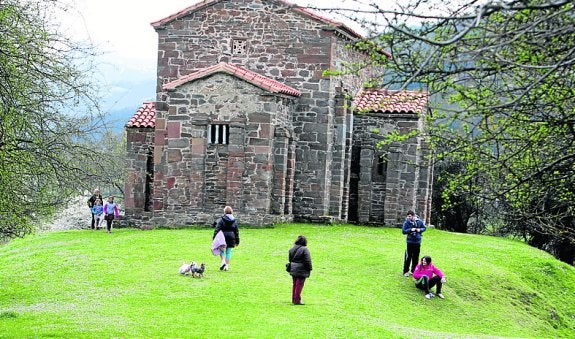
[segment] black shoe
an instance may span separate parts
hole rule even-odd
[[[224,270],[224,269],[226,265],[227,264],[222,264],[220,268],[220,270]]]
[[[303,302],[299,302],[301,303],[294,303],[294,305],[305,305],[305,303]]]

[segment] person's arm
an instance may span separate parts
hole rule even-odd
[[[417,280],[423,276],[423,273],[421,269],[421,264],[417,264],[417,265],[413,273],[413,278]]]
[[[239,230],[238,226],[237,221],[235,221],[234,234],[236,241],[236,245],[237,247],[240,243]]]
[[[405,234],[407,234],[411,232],[412,225],[410,221],[406,220],[403,225],[402,229],[402,233]]]
[[[443,280],[445,276],[441,270],[434,266],[433,267],[433,273],[438,276]]]
[[[118,205],[116,204],[114,204],[114,211],[115,217],[118,217],[119,216],[119,212]]]
[[[305,247],[303,253],[304,261],[304,265],[307,270],[311,271],[312,269],[312,264],[311,255],[307,247]]]
[[[220,231],[223,219],[222,221],[221,217],[218,221],[214,230],[214,233],[212,239],[214,239],[219,231]]]
[[[426,229],[426,227],[423,221],[419,220],[418,219],[418,223],[419,233],[423,233]]]

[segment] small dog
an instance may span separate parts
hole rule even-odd
[[[192,267],[191,270],[192,277],[196,277],[200,278],[203,277],[203,274],[205,270],[205,264],[203,263],[201,263],[199,267],[197,266]]]
[[[187,275],[191,274],[193,269],[197,267],[196,263],[192,261],[190,264],[186,264],[185,261],[184,261],[180,267],[178,272],[183,275]]]

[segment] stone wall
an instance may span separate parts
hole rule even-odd
[[[290,161],[292,196],[292,204],[289,208],[296,219],[304,219],[310,216],[331,216],[338,218],[345,214],[343,196],[346,184],[345,162],[349,157],[351,115],[345,110],[338,110],[335,97],[345,92],[352,94],[356,93],[364,79],[350,76],[340,78],[322,75],[324,71],[336,67],[344,61],[353,62],[358,58],[358,53],[345,48],[348,39],[320,21],[270,1],[229,1],[215,4],[157,28],[159,39],[158,82],[158,101],[173,101],[173,94],[161,91],[161,85],[203,68],[215,65],[219,62],[231,62],[298,89],[303,92],[293,113],[293,133],[290,137],[293,155]],[[233,45],[241,40],[244,47],[242,54],[234,54]]]
[[[129,128],[126,135],[127,149],[127,153],[126,166],[128,170],[128,175],[126,181],[124,196],[125,200],[124,205],[125,213],[137,220],[148,220],[152,215],[152,197],[153,193],[152,189],[154,142],[154,130],[151,128]]]
[[[346,46],[350,41],[349,32],[317,18],[288,8],[281,2],[258,0],[233,0],[200,5],[188,13],[154,26],[158,34],[158,71],[156,117],[153,146],[134,152],[153,154],[154,186],[143,190],[153,192],[153,218],[149,226],[162,225],[211,224],[222,212],[223,205],[231,205],[242,223],[260,225],[281,221],[333,222],[349,219],[363,223],[394,226],[410,207],[426,215],[429,205],[431,169],[418,161],[428,151],[423,140],[414,138],[404,145],[392,145],[383,151],[374,148],[378,138],[370,131],[375,127],[386,130],[422,129],[422,122],[417,114],[393,115],[364,115],[354,118],[350,101],[366,80],[383,69],[362,68],[358,73],[336,76],[322,74],[329,69],[334,70],[365,63],[370,58]],[[232,63],[299,90],[302,95],[297,98],[271,93],[234,75],[218,73],[186,83],[168,91],[162,89],[162,85],[221,62]],[[213,125],[224,125],[229,134],[229,143],[216,144],[208,142]],[[134,183],[144,182],[136,169]],[[132,202],[134,206],[141,195],[137,193]],[[385,163],[379,160],[382,153],[387,155]],[[133,148],[138,145],[133,136]],[[131,169],[140,165],[134,162]]]
[[[398,131],[403,135],[413,130],[423,132],[423,117],[415,113],[366,113],[355,116],[356,132],[354,136],[354,145],[359,151],[354,161],[358,161],[360,165],[355,174],[359,179],[357,190],[358,222],[366,224],[377,224],[391,226],[396,226],[402,223],[408,210],[415,210],[423,220],[429,222],[429,207],[431,192],[431,185],[428,181],[431,174],[431,162],[429,150],[421,134],[400,143],[393,143],[382,149],[376,148],[376,144],[384,135],[393,131]]]
[[[332,62],[330,69],[344,71],[342,75],[332,77],[330,92],[330,106],[334,114],[331,139],[332,145],[330,167],[329,215],[342,220],[347,220],[349,211],[349,194],[350,174],[353,128],[352,98],[362,87],[365,81],[376,76],[376,69],[369,65],[370,58],[362,53],[358,53],[355,49],[349,47],[349,41],[337,37],[337,32],[332,39]],[[378,71],[384,71],[381,67]]]
[[[287,184],[287,144],[274,139],[276,128],[288,137],[292,130],[290,113],[293,105],[293,98],[281,95],[271,95],[266,91],[225,72],[216,74],[184,84],[168,94],[168,102],[157,107],[167,107],[167,110],[157,110],[157,126],[165,126],[165,130],[156,129],[156,135],[165,135],[163,141],[156,144],[156,148],[161,150],[156,164],[155,193],[155,223],[162,225],[209,224],[222,214],[223,205],[231,205],[244,223],[262,224],[285,219],[283,208],[276,207],[285,205],[284,187],[275,187],[278,175]],[[210,143],[208,130],[212,124],[225,125],[229,130],[229,140],[227,144]],[[274,162],[285,155],[285,161],[274,167]]]

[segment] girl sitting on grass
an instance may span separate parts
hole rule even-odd
[[[416,267],[414,273],[413,271],[413,276],[416,281],[416,286],[417,288],[425,291],[425,298],[430,299],[435,296],[437,296],[442,299],[445,299],[441,292],[442,284],[446,282],[445,275],[436,267],[432,264],[432,260],[430,256],[423,256],[421,261]],[[436,294],[431,293],[430,289],[437,284],[436,290]]]

